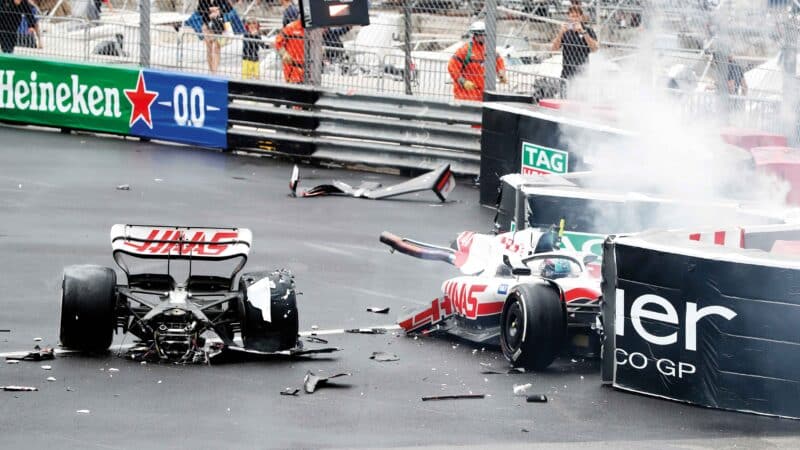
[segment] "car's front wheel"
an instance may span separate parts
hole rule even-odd
[[[549,281],[542,280],[517,286],[508,295],[501,314],[501,333],[500,338],[502,352],[512,365],[538,370],[546,369],[560,353],[566,337],[566,310],[558,286]]]

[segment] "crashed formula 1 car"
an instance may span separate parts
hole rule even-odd
[[[530,228],[521,231],[492,235],[462,232],[451,247],[441,247],[401,238],[387,232],[381,234],[380,240],[399,252],[422,259],[445,261],[459,268],[464,275],[446,280],[442,285],[442,296],[432,301],[431,306],[401,319],[398,324],[408,333],[427,332],[440,330],[470,341],[483,344],[499,344],[505,357],[514,365],[539,370],[546,368],[568,345],[570,353],[591,356],[599,356],[600,338],[598,322],[600,307],[600,259],[594,254],[558,250],[558,233]]]
[[[330,184],[325,184],[316,186],[300,193],[299,197],[313,197],[331,195],[339,195],[370,199],[384,199],[416,192],[427,191],[433,191],[441,202],[445,202],[449,194],[455,189],[456,183],[455,178],[450,169],[450,164],[444,164],[435,170],[396,185],[386,186],[376,182],[362,182],[357,188],[336,179]],[[298,196],[297,191],[300,179],[298,166],[294,165],[289,184],[292,196]]]
[[[239,228],[209,228],[127,225],[117,224],[112,227],[110,235],[114,260],[127,276],[126,284],[118,284],[115,270],[95,265],[75,265],[64,268],[62,284],[60,339],[62,346],[83,351],[104,351],[110,348],[115,331],[129,332],[141,340],[128,351],[133,359],[181,362],[202,362],[207,357],[233,352],[294,355],[303,352],[298,341],[298,316],[294,277],[289,271],[243,273],[236,289],[233,283],[247,261],[252,238],[250,230]],[[164,272],[133,273],[127,264],[132,261],[145,262],[146,268],[161,263],[167,265]],[[193,267],[222,267],[227,260],[234,267],[221,275],[200,275],[193,273]],[[170,270],[176,268],[175,260],[188,261],[188,274],[184,280],[176,280]],[[211,352],[206,345],[208,340],[217,341]]]

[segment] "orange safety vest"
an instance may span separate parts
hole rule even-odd
[[[448,71],[454,83],[454,95],[456,99],[482,101],[484,88],[484,71],[485,45],[478,44],[471,40],[458,49],[451,58],[448,65]],[[472,90],[465,90],[459,82],[461,78],[471,81],[477,86]],[[505,65],[502,57],[497,56],[496,61],[496,71],[505,70]]]
[[[302,83],[304,79],[304,29],[301,24],[300,20],[296,20],[286,25],[277,36],[275,43],[277,49],[285,48],[288,53],[292,58],[293,61],[289,64],[283,63],[283,69],[285,81],[292,83]]]

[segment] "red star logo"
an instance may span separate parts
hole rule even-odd
[[[128,100],[132,104],[132,109],[129,122],[129,126],[133,126],[140,118],[151,130],[153,127],[151,117],[151,106],[158,96],[157,92],[147,90],[142,70],[139,73],[136,89],[132,90],[126,89],[124,92]]]

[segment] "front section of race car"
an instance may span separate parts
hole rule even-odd
[[[424,259],[442,260],[457,266],[465,275],[446,280],[442,285],[442,295],[432,301],[431,306],[400,319],[399,324],[408,333],[426,333],[441,331],[481,344],[499,344],[506,358],[514,364],[539,369],[546,368],[567,345],[571,354],[590,356],[599,354],[600,338],[596,322],[600,306],[600,281],[599,258],[592,254],[559,250],[555,232],[528,229],[494,236],[467,232],[460,234],[453,248],[446,248],[400,238],[389,233],[381,235],[381,241],[401,252]]]
[[[197,362],[224,350],[235,349],[265,353],[298,350],[298,319],[294,278],[290,272],[283,270],[242,274],[237,287],[234,282],[247,261],[252,238],[248,229],[123,225],[112,226],[111,239],[114,260],[126,275],[126,283],[118,285],[115,270],[91,264],[65,267],[62,285],[62,305],[60,339],[63,346],[79,350],[102,351],[109,349],[115,331],[129,332],[140,340],[128,352],[135,359],[181,362]],[[229,275],[202,275],[191,272],[193,267],[208,262],[219,263],[233,260],[234,266]],[[128,267],[131,260],[166,260],[166,273],[134,272]],[[176,261],[185,261],[189,268],[186,279],[176,280],[173,271]],[[217,342],[211,352],[209,341]]]

